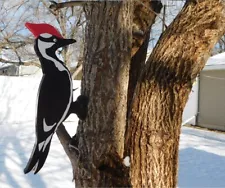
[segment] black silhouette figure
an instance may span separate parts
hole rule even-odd
[[[32,153],[27,165],[24,170],[25,174],[33,170],[35,175],[42,168],[45,162],[48,155],[53,134],[54,134],[60,124],[68,117],[70,113],[76,113],[78,117],[82,120],[84,120],[87,114],[87,109],[88,101],[87,97],[82,95],[78,97],[77,101],[73,102],[73,88],[71,76],[69,71],[63,63],[62,61],[57,58],[56,53],[56,49],[73,43],[77,41],[73,39],[64,39],[58,31],[57,29],[50,25],[45,23],[41,24],[26,23],[25,26],[33,33],[36,38],[34,48],[36,53],[39,58],[42,67],[43,75],[39,88],[38,97],[37,111],[36,118],[36,139]]]

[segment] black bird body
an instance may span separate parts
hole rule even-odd
[[[55,53],[50,53],[49,57],[53,58],[55,62],[53,63],[51,60],[44,58],[40,55],[39,58],[42,66],[43,76],[39,87],[38,94],[37,115],[36,124],[41,124],[45,118],[46,124],[50,126],[57,122],[59,124],[63,122],[67,115],[71,104],[73,100],[73,86],[71,76],[68,69],[64,65],[62,61],[58,59]],[[38,55],[39,54],[38,49],[35,44],[35,50]],[[55,64],[59,64],[58,67],[60,66],[60,70]],[[48,50],[46,50],[46,51],[48,55]]]
[[[36,139],[32,153],[27,165],[24,170],[24,173],[27,173],[33,170],[35,174],[41,169],[45,162],[50,148],[52,138],[57,128],[65,119],[69,114],[73,112],[77,113],[78,117],[86,117],[86,113],[82,113],[85,111],[79,107],[84,107],[77,101],[73,102],[73,88],[71,76],[69,71],[63,63],[56,55],[56,50],[59,48],[75,42],[75,40],[71,39],[65,39],[60,36],[55,36],[48,33],[44,33],[37,36],[34,48],[36,53],[39,58],[42,67],[43,75],[39,88],[38,95],[37,107],[36,116],[36,123],[35,127],[36,131]],[[85,107],[88,105],[85,103]],[[81,115],[79,109],[81,109]],[[82,98],[87,99],[84,97],[80,97]]]

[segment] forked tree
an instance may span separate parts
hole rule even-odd
[[[69,150],[68,145],[70,138],[62,125],[57,133],[72,164],[76,187],[168,187],[177,187],[178,159],[178,150],[183,110],[195,79],[204,66],[215,44],[225,32],[225,0],[187,0],[182,10],[163,33],[145,64],[145,60],[150,28],[161,7],[161,3],[147,0],[125,0],[111,2],[107,1],[99,3],[89,3],[84,6],[87,21],[86,26],[85,57],[83,68],[82,88],[81,93],[89,97],[88,115],[85,121],[80,122],[76,134],[73,138],[74,145],[77,149]],[[124,165],[123,160],[126,156],[130,157],[131,166]]]

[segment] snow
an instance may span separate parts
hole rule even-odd
[[[213,56],[209,58],[206,64],[206,66],[215,65],[225,65],[225,52],[218,54]]]
[[[33,65],[27,66],[20,65],[19,68],[19,75],[22,76],[28,76],[32,75],[32,77],[41,77],[42,73],[42,69],[36,66],[31,66]]]
[[[72,169],[69,161],[65,153],[56,136],[54,136],[49,154],[45,165],[37,175],[29,174],[24,176],[23,170],[30,156],[34,142],[34,119],[36,99],[36,95],[38,87],[41,78],[21,77],[0,77],[0,102],[1,106],[0,111],[0,188],[65,188],[74,187],[74,182],[72,182]],[[225,187],[225,135],[223,134],[185,127],[183,127],[181,137],[179,158],[179,180],[178,184],[179,188],[194,187]],[[70,134],[73,136],[76,130],[77,119],[75,115],[69,117],[65,125]],[[74,88],[79,87],[80,84],[77,80],[74,84]],[[74,95],[78,96],[80,91],[76,90]],[[129,158],[128,156],[125,161]]]
[[[183,127],[182,130],[180,145],[179,162],[179,187],[200,187],[204,188],[209,187],[225,187],[225,135],[223,134],[208,131],[198,130],[191,128]]]
[[[206,63],[206,64],[203,70],[224,70],[225,68],[225,52],[218,54],[211,57],[210,57]]]
[[[130,157],[128,156],[126,156],[123,161],[123,163],[126,167],[130,167]]]
[[[0,111],[0,188],[55,188],[74,187],[74,182],[72,182],[72,169],[69,161],[56,135],[53,137],[50,152],[44,166],[37,175],[30,174],[26,175],[23,174],[23,170],[30,156],[33,146],[35,138],[34,130],[34,126],[36,98],[40,78],[22,77],[6,77],[0,76],[0,86],[1,90],[0,97],[0,102],[1,106]],[[72,136],[76,130],[76,125],[78,121],[75,115],[71,115],[65,125],[67,125],[67,129]],[[80,83],[76,81],[74,83],[74,88],[79,87]],[[75,96],[79,96],[79,89],[74,92]]]

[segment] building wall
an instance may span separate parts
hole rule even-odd
[[[213,129],[221,130],[225,131],[225,70],[210,70],[206,71],[202,71],[200,75],[199,92],[199,111],[197,119],[197,124],[200,126]]]
[[[184,110],[182,118],[182,125],[189,124],[196,125],[196,118],[198,111],[198,95],[199,83],[197,78],[195,83],[194,83],[191,91],[187,102],[185,107]]]

